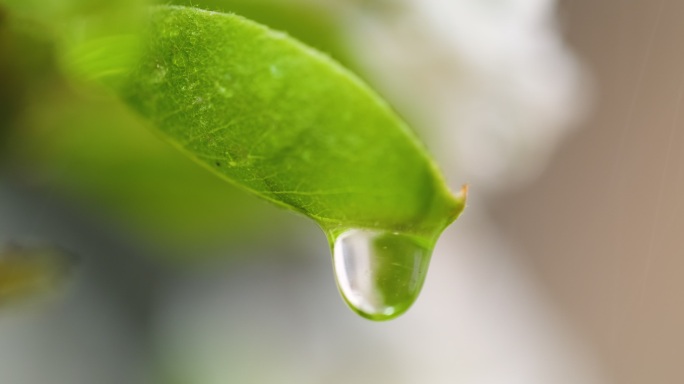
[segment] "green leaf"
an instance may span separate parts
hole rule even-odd
[[[222,180],[152,134],[139,115],[111,95],[102,94],[102,89],[85,83],[69,84],[58,66],[61,45],[52,27],[25,15],[8,12],[3,19],[0,14],[0,101],[0,171],[13,182],[29,183],[33,189],[48,190],[50,195],[71,201],[69,206],[75,206],[107,222],[110,227],[164,251],[159,254],[183,261],[197,262],[203,255],[214,257],[230,253],[196,252],[238,243],[244,244],[266,236],[280,240],[291,235],[287,221],[295,218],[285,212],[276,212],[266,203]],[[84,45],[68,53],[73,56],[78,51],[88,53],[87,58],[100,57],[96,62],[85,60],[85,75],[125,63],[122,57],[134,57],[129,49],[112,58],[99,53],[114,50],[131,40],[105,36],[103,43],[89,52]],[[104,41],[113,41],[114,45],[104,45]],[[77,68],[68,69],[72,75]]]
[[[285,31],[291,36],[320,51],[327,53],[348,67],[354,63],[343,36],[341,17],[333,12],[332,7],[324,2],[306,2],[274,0],[173,0],[164,4],[173,5],[184,5],[214,11],[233,13],[237,14],[276,30]]]
[[[464,198],[454,198],[448,190],[435,166],[414,134],[379,97],[354,75],[326,56],[285,35],[238,16],[175,6],[153,7],[140,63],[121,83],[119,90],[124,99],[150,121],[163,137],[195,160],[227,179],[274,203],[302,213],[314,219],[332,236],[350,228],[378,229],[408,233],[434,242],[439,234],[463,210]]]

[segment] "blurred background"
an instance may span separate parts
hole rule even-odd
[[[366,383],[563,384],[683,383],[680,360],[684,353],[684,247],[679,236],[684,228],[684,116],[684,51],[677,46],[684,29],[684,4],[676,1],[426,0],[204,0],[191,3],[205,9],[233,11],[290,34],[332,55],[373,85],[419,133],[436,158],[453,190],[468,181],[472,191],[466,213],[441,236],[421,297],[408,313],[388,323],[373,323],[355,316],[340,299],[333,277],[327,240],[313,223],[234,189],[158,141],[135,115],[101,89],[78,76],[69,54],[138,27],[145,4],[137,1],[60,0],[2,0],[0,8],[0,382],[9,384],[152,383]]]

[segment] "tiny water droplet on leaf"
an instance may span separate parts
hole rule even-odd
[[[333,248],[333,263],[338,286],[344,299],[353,310],[363,317],[377,321],[389,320],[397,317],[406,311],[414,302],[419,294],[425,279],[431,255],[432,249],[416,237],[399,233],[373,230],[353,229],[340,234],[335,240]]]

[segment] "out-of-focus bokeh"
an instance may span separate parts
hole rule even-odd
[[[681,360],[684,353],[684,243],[682,239],[684,228],[684,53],[679,41],[684,31],[684,3],[677,1],[575,1],[561,1],[558,12],[567,42],[591,71],[596,90],[595,105],[575,135],[562,146],[540,179],[525,189],[498,201],[494,207],[494,220],[520,245],[522,259],[577,328],[592,344],[603,368],[613,383],[682,382]]]
[[[1,0],[0,13],[0,294],[18,296],[11,301],[0,295],[0,384],[162,383],[372,383],[557,384],[677,383],[684,381],[678,362],[684,353],[682,278],[684,249],[681,240],[684,187],[684,51],[679,47],[684,7],[676,1],[504,0],[226,0],[172,1],[213,10],[235,12],[291,34],[343,62],[376,88],[424,139],[454,189],[470,181],[472,196],[465,214],[444,233],[436,249],[423,293],[410,311],[393,322],[371,323],[345,307],[334,284],[327,241],[319,229],[302,217],[279,210],[223,182],[158,140],[138,117],[108,93],[73,74],[74,54],[106,42],[109,35],[135,32],[144,18],[145,2],[84,0],[38,1]],[[17,286],[14,271],[37,277]]]

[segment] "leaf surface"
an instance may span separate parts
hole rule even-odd
[[[148,119],[162,136],[188,155],[221,176],[272,202],[314,218],[330,234],[353,228],[372,228],[415,234],[432,241],[463,210],[464,198],[454,198],[445,186],[441,176],[420,142],[384,101],[354,75],[326,56],[285,35],[238,16],[175,6],[153,7],[149,29],[145,35],[140,63],[120,82],[119,92],[127,102]]]

